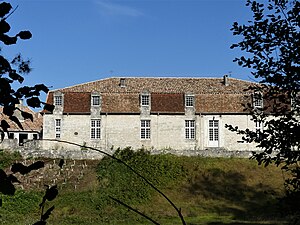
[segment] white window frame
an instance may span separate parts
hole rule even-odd
[[[149,120],[141,120],[140,138],[143,140],[147,140],[148,138],[148,141],[151,137],[151,121]]]
[[[142,94],[141,97],[141,106],[149,106],[150,104],[150,98],[149,94]]]
[[[56,139],[60,139],[61,137],[61,119],[55,119],[55,137]]]
[[[54,96],[54,105],[57,106],[61,106],[63,101],[63,100],[62,96]]]
[[[91,105],[94,106],[100,106],[100,96],[98,95],[92,95],[91,98],[92,98],[91,101]]]
[[[195,103],[194,95],[186,95],[185,98],[185,107],[194,107],[194,101]]]
[[[259,108],[259,109],[263,108],[263,97],[262,93],[257,92],[253,94],[253,107],[255,108]]]
[[[99,139],[101,139],[101,119],[91,119],[90,128],[90,138],[94,140]]]
[[[188,139],[193,139],[194,141],[195,137],[195,120],[185,120],[185,138]]]
[[[216,141],[218,142],[220,137],[219,130],[219,120],[216,120],[212,119],[214,120],[210,120],[208,121],[209,129],[209,134],[208,132],[209,137],[209,141]]]

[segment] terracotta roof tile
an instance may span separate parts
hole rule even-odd
[[[121,95],[118,93],[104,93],[100,96],[102,96],[102,102],[101,111],[104,113],[138,113],[140,112],[139,103],[139,94],[135,93],[125,93]]]
[[[243,95],[247,94],[245,90],[256,83],[230,78],[228,78],[228,86],[224,85],[224,78],[108,78],[102,80],[94,81],[60,89],[49,92],[47,99],[47,103],[53,103],[53,92],[58,91],[64,93],[65,98],[64,108],[64,112],[88,112],[90,109],[90,97],[87,93],[95,92],[100,93],[102,99],[101,112],[106,113],[140,113],[140,108],[139,95],[145,91],[151,94],[151,112],[184,112],[184,93],[193,94],[195,97],[196,103],[195,107],[197,112],[244,112],[241,103]],[[124,81],[124,87],[120,85],[121,79]]]
[[[184,95],[183,93],[179,94],[167,94],[155,93],[151,93],[151,112],[170,113],[182,112],[183,113],[185,112],[184,105]]]
[[[0,107],[0,121],[4,119],[5,120],[7,121],[10,126],[9,131],[35,131],[39,132],[42,130],[42,126],[43,120],[42,115],[36,112],[32,111],[29,107],[25,106],[18,106],[21,110],[25,112],[30,113],[33,115],[33,121],[32,121],[29,119],[24,120],[24,118],[22,117],[20,112],[16,110],[14,114],[19,120],[21,123],[23,127],[23,130],[15,123],[11,121],[8,117],[2,113],[3,111],[3,107]]]

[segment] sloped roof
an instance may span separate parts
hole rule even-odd
[[[184,100],[184,94],[191,94],[195,95],[195,112],[220,113],[242,113],[244,109],[241,104],[246,102],[243,97],[247,94],[246,89],[256,84],[252,82],[240,80],[232,78],[227,78],[228,85],[224,85],[224,78],[146,78],[128,77],[126,78],[109,78],[81,84],[55,90],[49,92],[47,98],[47,103],[53,104],[53,96],[55,92],[61,92],[64,97],[64,113],[90,113],[90,99],[91,93],[99,93],[102,99],[101,108],[101,113],[140,113],[140,99],[139,97],[141,93],[151,93],[151,112],[156,113],[185,113]]]
[[[29,120],[31,119],[25,119],[25,121],[21,115],[20,111],[16,110],[14,114],[19,120],[22,126],[23,126],[23,130],[15,123],[9,119],[9,117],[3,114],[3,107],[0,107],[0,121],[2,120],[6,120],[10,126],[9,131],[23,131],[32,132],[32,131],[36,132],[40,132],[42,129],[43,120],[42,115],[32,110],[27,106],[25,106],[19,105],[18,108],[19,108],[23,111],[29,113],[33,115],[33,121]]]
[[[251,82],[232,78],[227,78],[229,86],[224,85],[223,78],[155,78],[135,78],[128,77],[126,78],[110,78],[94,81],[60,89],[53,91],[70,92],[88,92],[121,93],[125,92],[134,93],[139,93],[146,90],[147,91],[155,93],[185,93],[190,92],[195,94],[224,93],[245,93],[245,89],[246,89],[251,85],[256,84]],[[124,79],[125,85],[124,87],[120,86],[121,79]]]

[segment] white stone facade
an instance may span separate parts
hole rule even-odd
[[[44,115],[44,131],[43,135],[44,139],[55,139],[55,119],[61,119],[61,136],[56,140],[63,140],[76,143],[80,145],[84,145],[94,147],[101,149],[122,148],[130,146],[135,149],[144,148],[150,150],[152,149],[157,150],[174,149],[179,150],[203,150],[213,147],[223,148],[230,151],[249,151],[254,150],[255,145],[243,142],[241,137],[225,128],[225,124],[230,124],[234,126],[238,126],[243,129],[249,128],[255,130],[255,124],[250,119],[249,115],[225,115],[220,114],[208,115],[196,115],[192,116],[180,115],[151,115],[147,116],[135,115],[100,115],[97,117],[89,115],[73,115],[51,114]],[[96,118],[101,120],[101,130],[99,139],[91,139],[91,120]],[[185,120],[195,120],[195,138],[187,139],[185,135]],[[43,145],[43,149],[74,149],[75,147],[71,145],[61,143],[49,142],[45,141]],[[150,120],[150,139],[141,139],[141,120]],[[215,128],[218,136],[217,141],[211,142],[209,136],[209,121],[218,121],[218,128]]]

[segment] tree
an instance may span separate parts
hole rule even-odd
[[[275,164],[291,174],[290,178],[285,180],[285,184],[288,196],[293,196],[295,203],[295,196],[300,201],[300,169],[299,165],[300,157],[300,101],[299,101],[300,89],[300,2],[296,0],[270,0],[260,3],[259,1],[247,0],[246,6],[250,7],[252,12],[253,18],[247,25],[241,25],[235,21],[231,29],[233,34],[242,37],[241,41],[231,46],[231,48],[238,48],[246,54],[233,60],[243,67],[250,68],[252,76],[259,80],[259,84],[248,88],[254,93],[254,97],[263,97],[265,106],[261,109],[254,109],[251,104],[245,105],[245,109],[251,113],[253,120],[263,124],[263,131],[242,130],[231,125],[226,125],[230,130],[243,135],[243,139],[248,142],[255,142],[263,151],[253,153],[253,158],[257,160],[259,164],[263,164],[266,166],[271,163]]]
[[[37,84],[33,87],[25,86],[21,86],[15,90],[12,87],[13,84],[17,86],[16,83],[22,84],[24,80],[22,75],[27,74],[31,71],[30,64],[30,60],[24,60],[20,53],[16,56],[10,61],[3,56],[1,50],[3,46],[0,46],[0,106],[4,107],[2,113],[8,116],[10,120],[14,122],[22,129],[22,125],[14,114],[16,110],[20,111],[24,119],[29,119],[33,120],[33,116],[29,113],[23,111],[15,105],[19,103],[20,99],[26,99],[27,105],[34,108],[39,108],[43,104],[47,110],[53,110],[53,106],[50,105],[43,102],[39,99],[40,93],[43,92],[48,93],[48,88],[43,84]],[[29,39],[33,36],[30,31],[21,31],[17,34],[13,36],[8,34],[11,28],[7,20],[14,12],[16,9],[12,10],[11,4],[4,2],[0,2],[0,40],[3,44],[8,46],[11,45],[16,44],[19,39],[25,40]],[[5,139],[4,138],[5,132],[8,132],[9,124],[3,119],[0,123],[0,128],[1,140]]]
[[[3,109],[2,113],[8,116],[9,120],[13,121],[22,129],[23,129],[22,125],[16,116],[14,116],[14,112],[18,109],[24,119],[29,119],[33,120],[33,115],[22,110],[16,106],[19,103],[20,99],[26,99],[27,105],[34,108],[40,108],[42,103],[45,109],[52,111],[54,106],[42,102],[39,98],[41,92],[48,93],[48,88],[43,84],[38,84],[32,87],[26,86],[21,86],[15,90],[11,86],[16,83],[22,84],[24,80],[22,75],[29,73],[31,69],[29,60],[23,60],[23,59],[20,53],[10,61],[3,56],[1,51],[2,47],[1,45],[0,50],[0,105]],[[21,163],[14,163],[11,167],[11,171],[7,174],[4,170],[0,169],[0,193],[7,195],[14,195],[16,190],[14,184],[19,182],[15,175],[17,172],[23,175],[33,171],[44,167],[44,162],[38,161],[28,166],[26,166]],[[31,31],[21,31],[17,34],[13,36],[7,35],[11,28],[7,20],[14,12],[16,9],[12,10],[11,4],[4,2],[0,2],[0,41],[5,45],[9,46],[17,43],[18,39],[26,40],[32,37]],[[47,187],[46,192],[40,205],[41,211],[41,216],[39,221],[34,224],[46,224],[46,221],[54,208],[54,205],[45,212],[44,211],[46,201],[52,201],[57,195],[57,186]],[[1,142],[4,138],[5,132],[8,132],[9,125],[7,121],[3,119],[0,123]],[[2,205],[2,199],[0,199],[0,208]]]

